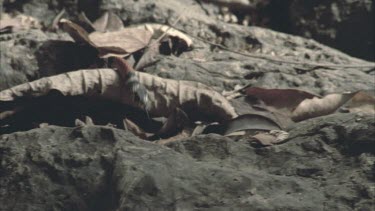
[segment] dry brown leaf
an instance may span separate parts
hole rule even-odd
[[[157,38],[161,36],[162,34],[166,33],[166,35],[172,37],[176,37],[183,41],[187,48],[191,46],[193,42],[191,38],[182,32],[178,30],[174,29],[169,26],[165,25],[152,23],[147,23],[149,24],[145,24],[137,26],[137,28],[146,30],[150,32],[154,36],[152,37]]]
[[[1,31],[6,28],[8,28],[12,30],[13,31],[25,30],[30,29],[40,29],[42,26],[40,22],[35,18],[30,16],[22,15],[24,14],[19,14],[13,17],[6,13],[2,13],[4,14],[1,14],[0,25],[0,29]]]
[[[245,114],[240,116],[236,118],[228,120],[220,124],[213,124],[209,125],[203,130],[203,134],[214,133],[220,134],[223,135],[233,135],[234,132],[249,130],[265,130],[269,131],[272,130],[278,130],[282,128],[275,122],[271,119],[261,115],[253,114]]]
[[[167,138],[173,136],[182,131],[185,126],[189,124],[189,119],[186,113],[182,110],[178,108],[175,108],[166,121],[163,125],[155,135],[155,138]]]
[[[293,89],[267,89],[256,87],[245,88],[245,93],[249,96],[256,97],[266,104],[267,107],[270,111],[282,114],[287,118],[290,118],[294,121],[300,121],[311,118],[331,114],[353,97],[353,103],[361,99],[362,101],[367,100],[367,111],[371,106],[371,101],[370,96],[358,95],[357,92],[340,94],[331,94],[323,97],[304,91]],[[351,111],[355,111],[354,107],[365,104],[357,102],[353,107]],[[357,94],[357,100],[354,98]]]
[[[138,70],[140,70],[148,66],[153,64],[158,61],[155,56],[161,53],[159,51],[160,43],[155,43],[146,48],[142,56],[137,63],[135,67]]]
[[[59,27],[66,32],[72,37],[75,42],[82,44],[90,45],[96,48],[97,47],[90,39],[88,34],[85,29],[69,20],[65,19],[61,19],[59,22]]]
[[[115,31],[119,30],[123,28],[123,23],[121,19],[115,14],[112,12],[105,12],[100,18],[95,21],[92,25],[96,31],[102,32],[111,31]]]
[[[148,45],[152,35],[151,33],[145,30],[133,27],[131,28],[124,28],[118,31],[108,32],[94,32],[89,35],[89,39],[95,44],[101,53],[101,57],[108,57],[108,54],[117,54],[124,55],[132,53],[141,49]]]
[[[255,135],[251,138],[253,138],[259,143],[264,146],[270,146],[274,144],[272,144],[276,139],[276,137],[272,135],[265,133],[260,133]]]
[[[250,97],[252,97],[257,100],[249,100],[252,107],[261,109],[260,112],[268,112],[277,119],[284,129],[291,125],[292,121],[296,122],[315,117],[331,114],[351,99],[352,99],[348,105],[351,112],[360,111],[369,113],[374,112],[374,97],[366,94],[363,92],[358,92],[338,94],[332,94],[322,97],[305,91],[293,89],[268,89],[256,87],[245,88],[240,91]],[[229,96],[235,95],[237,91],[229,92]]]
[[[311,99],[307,99],[301,102],[293,112],[291,117],[293,121],[300,121],[315,117],[322,116],[330,114],[334,112],[340,107],[343,105],[354,96],[357,92],[351,92],[353,93],[335,94],[331,94],[327,95],[322,98],[315,97]]]
[[[56,90],[65,96],[74,96],[81,95],[115,101],[135,107],[139,106],[132,97],[130,90],[124,89],[119,76],[115,70],[111,69],[85,69],[44,78],[31,82],[19,85],[0,92],[0,101],[12,101],[22,97],[36,97],[46,95],[52,90]],[[147,90],[150,102],[148,106],[148,110],[151,115],[158,116],[169,116],[177,106],[183,109],[195,110],[195,113],[206,114],[220,121],[231,119],[237,116],[236,112],[230,103],[219,93],[211,90],[204,89],[205,85],[186,81],[180,81],[162,78],[145,73],[134,72],[139,81]]]
[[[375,113],[375,101],[374,90],[369,90],[367,91],[360,91],[352,97],[352,99],[348,102],[347,107],[348,108],[350,112],[361,112],[374,115]]]
[[[306,99],[309,99],[315,97],[319,97],[316,95],[305,91],[294,89],[268,89],[256,87],[250,87],[245,89],[246,95],[255,97],[263,101],[268,107],[280,112],[288,116],[290,116],[293,111],[300,103]]]
[[[124,119],[123,122],[124,128],[128,131],[132,133],[138,137],[142,139],[148,139],[148,138],[151,134],[146,133],[145,131],[136,124],[130,120],[128,119]]]
[[[134,28],[124,28],[118,31],[108,32],[94,32],[89,34],[80,26],[66,19],[61,19],[59,22],[59,26],[65,31],[78,43],[89,45],[99,50],[99,57],[106,58],[112,56],[125,56],[130,54],[143,48],[148,44],[150,40],[152,35],[149,31],[133,27]]]
[[[188,130],[184,130],[182,131],[176,135],[168,138],[155,141],[156,144],[162,145],[166,145],[173,142],[179,141],[185,138],[191,137],[191,131]]]

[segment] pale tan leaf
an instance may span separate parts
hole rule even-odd
[[[374,90],[368,90],[366,91],[360,91],[352,97],[352,99],[348,102],[347,106],[350,112],[354,113],[359,112],[375,115],[375,101]]]
[[[80,119],[75,119],[75,126],[79,127],[88,126],[93,126],[94,124],[93,120],[88,116],[85,116],[85,121],[83,121]]]
[[[171,27],[166,25],[151,23],[147,23],[149,24],[145,24],[137,26],[137,27],[141,29],[145,29],[152,33],[153,37],[156,38],[160,37],[160,36],[166,32],[166,34],[167,36],[176,37],[183,41],[187,47],[190,47],[191,46],[193,42],[191,38],[182,32]]]
[[[196,124],[196,126],[192,132],[191,136],[194,136],[199,135],[203,133],[204,129],[206,126],[205,124],[199,123],[200,124]]]
[[[91,117],[87,116],[85,116],[85,124],[88,125],[92,126],[95,125]]]
[[[77,119],[75,121],[75,126],[78,127],[84,127],[86,125],[85,122],[81,121],[83,120]]]
[[[128,131],[132,133],[142,139],[148,139],[148,138],[151,134],[146,133],[145,131],[136,124],[130,120],[128,119],[123,119],[124,128]]]
[[[182,131],[176,135],[165,139],[158,140],[154,143],[161,145],[167,145],[167,144],[182,140],[182,139],[187,138],[191,136],[191,132],[188,130],[184,130]]]
[[[111,69],[85,69],[44,78],[28,83],[22,84],[0,92],[0,101],[11,101],[21,97],[29,96],[36,97],[46,95],[52,90],[57,90],[66,96],[73,96],[82,95],[114,101],[136,107],[140,106],[132,99],[131,90],[124,88],[119,76],[115,70]],[[211,116],[219,121],[230,119],[238,116],[231,104],[220,94],[214,91],[201,88],[206,86],[196,83],[192,83],[188,81],[180,81],[162,78],[145,73],[137,72],[134,73],[138,80],[147,90],[150,102],[148,106],[149,113],[155,116],[169,116],[177,106],[185,110],[193,111]]]
[[[272,143],[277,139],[276,137],[267,133],[260,133],[255,135],[254,134],[253,138],[262,145],[265,146],[269,146],[273,145]]]
[[[149,42],[151,38],[151,33],[145,30],[136,28],[125,28],[118,31],[108,32],[94,32],[89,35],[89,38],[96,46],[102,50],[106,50],[110,53],[123,54],[132,53],[141,49],[145,47]]]
[[[121,19],[115,14],[112,12],[105,12],[103,15],[92,24],[96,31],[103,32],[110,31],[114,31],[121,30],[123,27],[123,23]]]
[[[251,137],[257,140],[261,145],[265,146],[269,146],[282,143],[289,137],[289,133],[285,132],[287,131],[277,130],[273,130],[267,133],[259,133]]]
[[[311,99],[307,99],[301,102],[292,113],[292,119],[295,121],[300,121],[311,118],[330,114],[334,112],[340,107],[353,97],[357,92],[352,92],[354,93],[334,94],[329,94],[322,98],[315,97]]]
[[[62,17],[65,13],[66,12],[64,7],[55,17],[52,22],[52,23],[49,28],[50,30],[55,31],[59,28],[59,22]]]

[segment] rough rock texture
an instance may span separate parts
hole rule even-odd
[[[374,205],[374,193],[370,186],[374,181],[374,155],[375,143],[372,138],[375,134],[375,123],[373,118],[356,116],[352,114],[342,114],[315,119],[301,124],[291,131],[291,137],[288,142],[282,145],[263,148],[253,148],[248,140],[242,139],[236,141],[217,135],[202,135],[171,143],[166,147],[140,140],[127,132],[107,127],[91,126],[79,128],[66,128],[54,126],[1,136],[0,141],[1,162],[0,183],[0,200],[3,210],[195,210],[353,210],[370,210]]]
[[[140,140],[128,132],[107,127],[91,126],[76,128],[50,127],[0,135],[0,210],[240,210],[371,210],[374,206],[374,191],[371,186],[374,182],[374,141],[375,121],[373,117],[359,116],[352,114],[336,114],[299,123],[290,132],[290,140],[285,144],[263,148],[255,148],[245,137],[235,141],[218,135],[202,135],[174,142],[164,146]],[[366,89],[373,89],[375,68],[358,68],[330,67],[302,64],[308,62],[343,65],[370,64],[310,40],[257,27],[246,27],[222,22],[209,15],[194,1],[141,0],[131,1],[103,0],[90,4],[92,8],[87,7],[89,1],[81,1],[69,9],[66,17],[74,19],[80,10],[87,10],[89,18],[94,20],[105,10],[111,10],[120,15],[126,25],[133,25],[147,22],[172,23],[183,11],[187,11],[176,27],[192,35],[227,46],[233,50],[301,62],[301,64],[292,64],[254,58],[223,50],[196,39],[192,51],[183,53],[179,56],[163,55],[158,56],[159,62],[146,68],[147,72],[167,78],[199,81],[219,91],[231,90],[237,85],[249,84],[269,88],[299,88],[318,94]],[[44,76],[89,67],[95,59],[95,53],[84,47],[75,45],[65,32],[54,33],[37,30],[12,35],[0,35],[1,64],[0,69],[0,90]],[[43,19],[47,26],[67,1],[17,1],[6,1],[5,10],[16,9]]]

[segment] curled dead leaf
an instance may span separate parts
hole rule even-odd
[[[327,95],[322,98],[315,97],[311,99],[307,99],[301,102],[293,112],[291,117],[293,121],[300,121],[315,117],[322,116],[330,114],[334,112],[352,98],[357,92],[351,92],[353,93],[335,94],[331,94]]]
[[[132,133],[138,137],[142,139],[148,139],[148,138],[151,134],[146,133],[145,131],[136,124],[135,123],[128,119],[124,119],[123,121],[124,129]]]
[[[0,101],[12,101],[24,97],[35,97],[47,95],[52,90],[56,90],[65,96],[73,96],[82,95],[93,98],[97,98],[115,101],[135,107],[139,106],[132,97],[130,90],[124,89],[121,84],[120,78],[116,71],[112,69],[85,69],[44,78],[31,82],[19,85],[0,92]],[[151,115],[158,116],[168,116],[173,112],[174,108],[179,107],[186,111],[194,111],[194,113],[205,114],[218,121],[222,121],[234,118],[237,114],[231,104],[221,95],[217,92],[200,88],[206,86],[188,82],[162,78],[145,73],[134,72],[139,81],[147,90],[150,102],[148,106],[148,110]]]
[[[293,111],[300,103],[306,99],[310,99],[314,97],[318,97],[319,96],[302,90],[292,89],[269,89],[257,87],[249,87],[244,90],[246,95],[255,97],[259,99],[265,103],[268,107],[283,113],[289,116]]]
[[[361,110],[366,110],[371,113],[371,110],[374,104],[373,98],[361,92],[343,93],[330,94],[323,97],[304,91],[295,89],[268,89],[256,87],[250,87],[240,90],[248,96],[260,100],[260,106],[271,113],[276,116],[278,120],[282,120],[283,126],[287,128],[285,125],[290,125],[291,121],[285,121],[289,119],[296,122],[315,117],[331,114],[350,100],[352,102],[349,106],[350,111]],[[254,106],[258,106],[259,103]]]
[[[202,133],[205,134],[211,133],[215,133],[223,135],[227,135],[231,134],[235,132],[247,130],[263,130],[267,131],[272,130],[280,130],[281,128],[277,123],[273,121],[273,120],[261,115],[253,114],[246,114],[239,116],[236,118],[228,120],[220,124],[215,124],[209,125],[204,129]]]

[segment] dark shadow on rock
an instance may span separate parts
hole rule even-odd
[[[49,40],[42,44],[42,45],[35,54],[37,58],[39,68],[39,73],[41,77],[54,75],[70,71],[92,67],[97,66],[100,61],[97,56],[97,50],[89,46],[79,45],[73,42],[69,41]]]
[[[76,119],[84,120],[86,115],[87,116],[91,117],[94,123],[98,125],[104,125],[111,124],[118,128],[124,129],[123,124],[123,119],[127,118],[138,125],[142,125],[142,128],[147,132],[155,132],[159,130],[163,123],[149,118],[147,114],[142,110],[118,103],[96,99],[91,99],[81,96],[64,96],[59,92],[55,90],[49,93],[48,95],[36,98],[25,98],[7,103],[2,103],[0,106],[0,110],[11,110],[21,108],[21,110],[15,114],[1,121],[0,126],[0,134],[5,134],[20,131],[26,131],[37,127],[42,123],[47,123],[50,125],[56,125],[68,127],[74,127]]]

